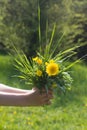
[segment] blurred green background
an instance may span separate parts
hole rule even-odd
[[[6,51],[10,51],[11,49],[11,44],[15,44],[16,47],[19,48],[23,49],[25,53],[29,56],[33,56],[41,43],[44,46],[49,40],[51,36],[50,35],[53,28],[54,23],[57,25],[54,40],[54,46],[58,41],[62,34],[64,33],[64,39],[63,37],[62,45],[58,48],[57,53],[62,49],[69,48],[76,45],[85,44],[85,45],[77,50],[78,53],[78,57],[80,57],[87,53],[87,0],[68,0],[54,0],[31,0],[33,1],[27,0],[12,0],[14,1],[8,0],[0,0],[0,49],[2,52],[2,48]],[[40,44],[39,44],[38,28],[39,24],[38,13],[38,4],[40,8],[40,20],[41,38],[42,40]]]
[[[12,44],[15,44],[16,47],[23,50],[28,57],[34,56],[41,43],[44,46],[49,41],[51,33],[54,23],[56,23],[56,29],[55,36],[53,42],[55,46],[63,33],[64,33],[64,37],[61,44],[56,52],[57,53],[60,51],[70,47],[83,44],[83,46],[77,49],[77,55],[73,59],[79,58],[87,54],[87,0],[54,0],[26,0],[0,0],[0,82],[7,85],[24,89],[28,89],[28,85],[26,85],[15,76],[15,75],[19,73],[15,69],[13,65],[13,57],[8,54],[12,49]],[[0,130],[57,130],[87,130],[87,57],[85,57],[84,61],[72,67],[72,76],[74,80],[72,86],[72,90],[63,94],[54,95],[54,100],[53,98],[51,106],[41,107],[0,107]],[[41,41],[39,44],[38,27],[39,23],[38,18],[38,3],[40,7],[40,21],[41,37]],[[46,29],[47,25],[49,27]]]

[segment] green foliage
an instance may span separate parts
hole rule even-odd
[[[86,7],[87,1],[83,0],[85,1],[81,1],[79,0],[74,1],[70,0],[72,1],[70,5],[68,6],[68,4],[65,4],[67,9],[69,7],[69,10],[68,11],[70,15],[70,20],[68,22],[68,28],[69,32],[68,32],[70,36],[66,38],[69,39],[73,42],[77,43],[80,42],[78,43],[85,42],[86,42],[86,38],[85,40],[86,36],[85,38],[87,31],[86,33],[86,28],[84,28],[85,25],[87,21],[87,14]],[[70,8],[71,6],[71,10]]]
[[[86,4],[87,6],[87,0],[82,0],[84,1],[78,0],[74,0],[76,1],[71,0],[67,1],[69,0],[47,0],[49,1],[43,0],[31,0],[33,1],[25,0],[26,1],[16,0],[11,1],[7,0],[1,0],[0,3],[0,42],[1,42],[11,49],[11,45],[9,44],[14,43],[18,48],[22,48],[28,56],[34,55],[35,54],[35,50],[37,50],[39,45],[38,30],[38,24],[40,24],[41,29],[42,43],[43,45],[47,44],[48,39],[49,41],[50,34],[52,30],[54,24],[55,22],[57,26],[56,33],[54,40],[54,47],[61,35],[61,33],[65,32],[65,35],[63,43],[58,49],[58,51],[62,49],[60,48],[68,48],[71,46],[79,44],[86,44],[86,46],[82,48],[77,50],[79,52],[80,56],[80,57],[85,54],[86,54],[87,50],[87,27],[86,29],[87,23],[87,9]],[[40,7],[40,20],[38,23],[38,3]],[[45,36],[47,34],[46,31],[48,32],[47,40]],[[47,30],[46,30],[46,26],[48,26]],[[86,49],[85,50],[85,51],[82,50]]]
[[[18,47],[16,48],[20,48],[21,47],[27,54],[27,52],[32,50],[33,51],[34,46],[36,46],[35,44],[32,48],[33,49],[29,49],[31,48],[31,41],[33,45],[33,43],[36,43],[38,27],[37,12],[37,0],[35,1],[29,1],[27,0],[23,1],[19,0],[18,2],[18,0],[12,1],[7,0],[7,2],[2,1],[1,3],[2,9],[3,9],[1,14],[2,20],[3,21],[0,21],[1,25],[2,23],[1,28],[2,28],[1,31],[0,35],[1,39],[0,37],[0,42],[2,42],[9,48],[11,48],[11,45],[9,44],[13,43]]]
[[[35,86],[41,90],[43,89],[43,87],[48,91],[49,88],[53,88],[53,87],[55,83],[56,87],[64,92],[66,92],[64,91],[71,88],[72,80],[72,79],[68,71],[69,71],[70,68],[81,60],[81,59],[76,60],[68,65],[66,64],[69,58],[70,58],[77,53],[74,50],[78,48],[80,46],[76,46],[65,50],[61,50],[59,53],[55,54],[55,52],[57,49],[59,45],[58,43],[60,42],[62,38],[59,41],[56,45],[54,49],[52,49],[53,44],[53,40],[56,26],[54,24],[54,27],[52,31],[51,37],[49,41],[43,49],[43,46],[40,46],[40,48],[37,52],[37,54],[35,58],[28,59],[24,53],[25,52],[21,52],[21,54],[18,49],[17,50],[13,44],[13,47],[17,55],[16,56],[15,60],[16,62],[15,67],[19,70],[20,74],[18,77],[25,81],[28,84],[32,85],[32,87]],[[40,30],[40,26],[39,28],[39,35],[40,41],[41,43]]]

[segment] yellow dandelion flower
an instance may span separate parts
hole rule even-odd
[[[49,63],[46,67],[46,73],[50,76],[54,76],[58,74],[59,72],[59,65],[55,63]]]
[[[15,111],[12,113],[15,115],[18,113]]]
[[[49,63],[54,63],[54,60],[50,60]]]
[[[40,77],[41,75],[42,77],[42,71],[41,70],[37,70],[36,75]]]
[[[32,59],[34,60],[32,61],[37,61],[38,59],[38,57],[36,57]]]
[[[37,62],[40,66],[42,64],[42,60],[41,59],[37,59],[36,63]]]
[[[36,57],[32,59],[34,60],[33,61],[37,62],[40,66],[42,64],[42,60],[40,58]]]
[[[45,65],[48,65],[48,62],[45,62]]]

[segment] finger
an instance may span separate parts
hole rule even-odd
[[[54,97],[53,94],[49,94],[46,96],[50,99],[52,99]]]
[[[41,93],[42,96],[47,96],[49,95],[45,92],[46,93]]]
[[[46,91],[47,90],[43,90],[42,89],[41,94],[46,93],[48,95],[49,94],[53,94],[53,91],[50,90]]]
[[[46,96],[44,97],[42,97],[42,101],[48,101],[50,99]]]
[[[48,94],[53,94],[53,91],[52,90],[48,90]]]
[[[48,96],[46,97],[50,96],[53,96],[53,93],[51,92],[47,92],[49,93],[45,92],[40,94],[43,96]]]
[[[37,87],[35,87],[33,88],[31,89],[35,91],[40,91]]]
[[[42,97],[44,99],[52,99],[53,97],[53,95],[49,95],[43,94]]]
[[[50,89],[47,90],[46,88],[42,88],[41,91],[43,93],[49,93],[47,92],[52,93],[52,90]]]
[[[49,100],[50,99],[53,99],[53,95],[48,95]]]
[[[49,92],[48,95],[53,95],[53,93],[51,92]]]
[[[52,94],[54,92],[52,90],[48,90],[47,92],[47,90],[43,90],[42,93]]]
[[[43,99],[42,102],[45,103],[49,102],[49,99]]]
[[[42,100],[49,100],[49,99],[48,95],[44,94],[41,96]]]

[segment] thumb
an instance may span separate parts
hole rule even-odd
[[[33,88],[31,88],[33,89],[31,90],[38,91],[40,90],[36,87],[35,87]]]

